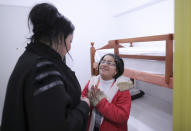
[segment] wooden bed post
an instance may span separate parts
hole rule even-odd
[[[95,75],[95,69],[93,67],[94,62],[95,62],[94,58],[95,54],[95,51],[94,42],[91,42],[90,54],[91,58],[90,56],[91,64],[91,75]]]
[[[130,43],[130,47],[133,47],[133,43],[131,41]]]
[[[171,33],[169,36],[169,39],[166,40],[166,53],[165,68],[165,81],[168,85],[169,81],[171,76],[172,78],[173,72],[173,36]]]
[[[119,48],[118,50],[119,46],[118,42],[119,41],[115,40],[114,49],[114,54],[115,54],[119,55]]]

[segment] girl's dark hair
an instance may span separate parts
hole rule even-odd
[[[116,69],[117,73],[116,74],[113,78],[116,80],[117,78],[123,74],[124,70],[124,62],[123,61],[118,55],[109,53],[110,54],[105,54],[100,60],[98,64],[98,73],[99,71],[99,67],[101,62],[104,58],[105,56],[109,56],[108,55],[113,57],[116,65]]]
[[[56,44],[59,44],[62,40],[64,35],[64,40],[66,48],[67,49],[66,43],[65,40],[69,34],[72,34],[74,30],[74,26],[73,25],[69,20],[59,13],[59,12],[55,6],[47,3],[42,3],[35,5],[30,12],[28,18],[28,25],[32,24],[33,30],[33,34],[30,39],[32,44],[33,43],[39,42],[42,41],[48,42],[45,44],[49,44],[47,45],[52,46],[53,42]],[[30,25],[29,28],[30,30]]]

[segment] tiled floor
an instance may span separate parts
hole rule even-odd
[[[165,101],[149,95],[142,96],[144,97],[132,101],[132,104],[130,116],[128,123],[128,131],[172,131],[172,103],[167,102]]]

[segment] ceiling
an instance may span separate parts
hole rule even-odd
[[[42,2],[48,2],[52,3],[56,5],[64,5],[68,4],[71,5],[75,5],[75,4],[80,2],[81,4],[83,3],[87,3],[83,5],[86,6],[92,6],[92,4],[90,5],[87,4],[93,2],[95,6],[99,6],[100,4],[108,9],[112,16],[117,17],[127,13],[130,13],[139,10],[143,8],[145,8],[151,5],[156,4],[162,1],[166,1],[164,0],[91,0],[93,1],[87,0],[51,0],[0,0],[0,5],[20,6],[26,7],[30,7],[37,3]]]

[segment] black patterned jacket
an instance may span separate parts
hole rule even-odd
[[[2,121],[2,125],[1,131],[81,131],[86,130],[86,128],[89,110],[88,104],[80,100],[81,94],[81,89],[78,81],[76,77],[74,72],[63,62],[59,54],[55,51],[46,45],[41,43],[32,43],[27,46],[26,50],[23,54],[19,59],[13,71],[8,84],[4,107]]]

